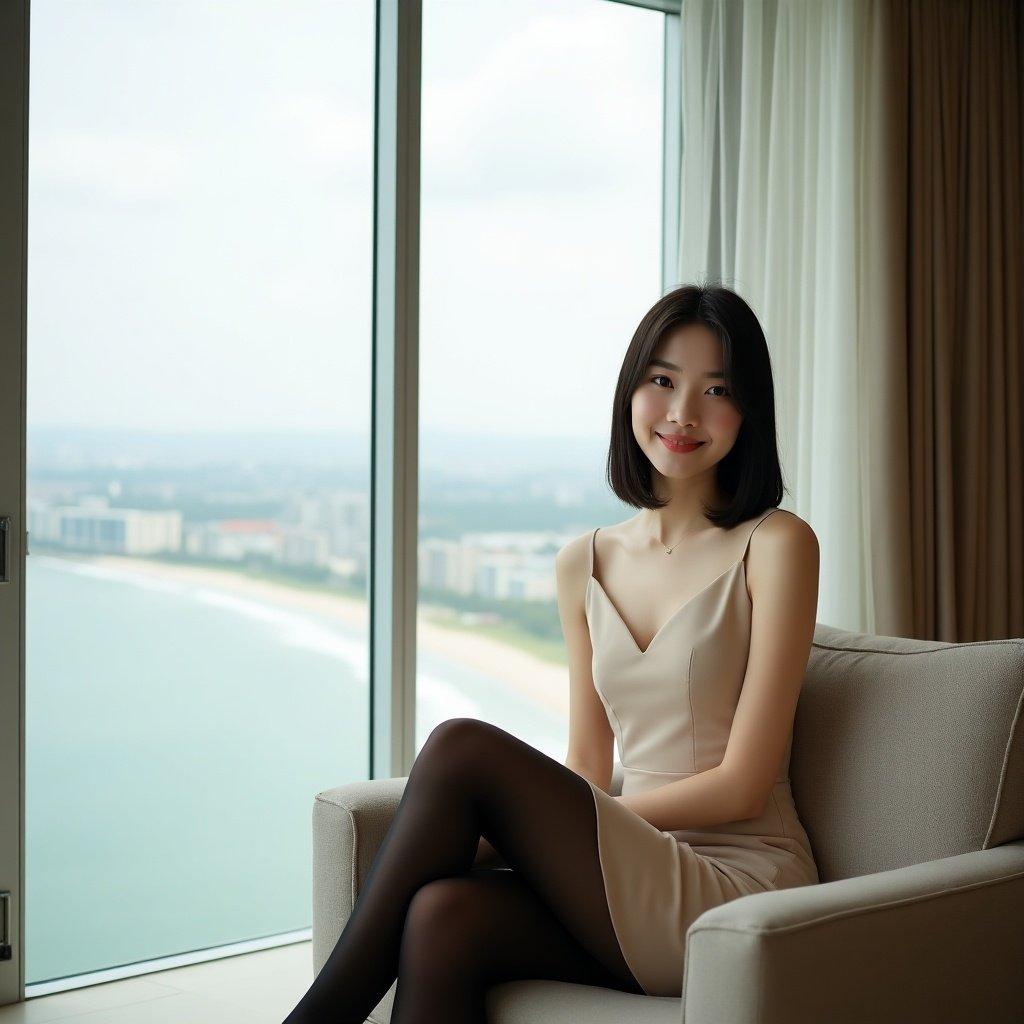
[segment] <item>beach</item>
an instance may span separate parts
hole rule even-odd
[[[209,948],[230,936],[277,935],[307,919],[313,855],[310,817],[320,793],[373,777],[367,668],[368,608],[364,593],[248,575],[242,567],[93,553],[47,551],[36,545],[26,565],[26,851],[34,867],[26,886],[36,950],[26,973],[38,981],[139,960],[139,951]],[[445,617],[439,602],[420,601],[413,756],[436,725],[448,718],[471,717],[494,723],[559,762],[566,753],[567,687],[557,667],[537,661],[527,636],[475,635],[473,622]],[[381,777],[406,775],[384,766]]]
[[[420,615],[417,620],[417,644],[420,649],[500,681],[540,708],[567,719],[569,711],[568,671],[537,658],[528,652],[484,636],[430,622]],[[228,569],[175,564],[133,557],[99,555],[88,557],[92,564],[206,587],[326,616],[364,636],[368,636],[368,607],[366,602],[345,595],[316,592],[273,581],[254,579]]]

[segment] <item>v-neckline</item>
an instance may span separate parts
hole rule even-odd
[[[690,605],[699,597],[709,590],[720,581],[732,573],[738,568],[742,569],[745,564],[745,558],[741,558],[699,590],[675,610],[656,632],[645,649],[641,649],[630,629],[598,579],[591,573],[588,581],[596,584],[624,631],[631,641],[635,649],[641,657],[646,656],[670,624]]]

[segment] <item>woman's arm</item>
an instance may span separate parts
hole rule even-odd
[[[569,733],[566,766],[605,792],[609,791],[613,766],[614,736],[605,709],[597,692],[592,672],[593,650],[585,606],[590,566],[590,534],[586,533],[572,540],[557,553],[555,562],[558,611],[567,655],[569,690]]]

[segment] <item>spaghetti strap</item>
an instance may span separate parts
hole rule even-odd
[[[778,507],[774,507],[767,510],[755,523],[748,534],[747,540],[742,553],[740,561],[745,562],[747,552],[753,534],[761,523],[773,513],[778,511]]]
[[[596,534],[600,528],[599,527],[594,529],[591,539],[590,550],[590,576],[593,576],[594,572],[595,554],[595,546]]]

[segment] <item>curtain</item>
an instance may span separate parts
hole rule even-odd
[[[822,547],[818,621],[863,632],[952,640],[1024,634],[1019,608],[1024,566],[1020,561],[1020,71],[1010,27],[1012,3],[950,3],[961,11],[960,22],[943,22],[942,3],[882,0],[684,0],[681,11],[683,98],[679,281],[720,280],[744,296],[763,324],[772,354],[779,416],[779,443],[790,508],[813,525]],[[969,175],[984,184],[998,157],[991,143],[969,145],[964,123],[951,139],[935,108],[943,94],[948,117],[973,116],[1004,127],[1002,229],[989,207],[974,207],[976,246],[995,246],[986,266],[1001,281],[987,310],[974,300],[975,347],[997,345],[964,377],[951,357],[968,322],[966,293],[952,278],[966,269],[965,235],[922,217],[923,183],[930,175],[967,203]],[[977,414],[995,376],[981,372],[981,365],[1003,367],[1000,412],[984,409],[986,442],[970,449],[949,441],[980,426],[958,417]],[[971,52],[980,77],[993,48],[1003,55],[989,85],[975,84],[978,103],[966,107]],[[967,25],[976,6],[989,9],[990,35],[971,44]],[[952,147],[938,166],[923,140],[912,146],[911,126],[925,139]],[[931,78],[922,73],[921,47],[935,51]],[[929,275],[933,289],[929,316],[919,304]],[[994,101],[993,81],[1002,82],[1003,100],[982,112],[979,105]],[[963,53],[959,62],[947,67],[940,49]],[[991,340],[993,316],[1004,328],[998,343]],[[991,616],[998,593],[1007,614]],[[971,465],[973,480],[960,479],[959,466]],[[950,215],[964,227],[967,205]],[[993,486],[983,497],[977,489],[981,478]],[[1012,440],[995,442],[999,425]],[[979,592],[989,596],[980,616]],[[931,24],[931,45],[920,22]],[[976,187],[977,204],[989,193]]]
[[[1024,285],[1024,230],[1022,142],[1022,6],[1013,0],[893,0],[889,51],[899,87],[895,105],[905,152],[900,165],[904,203],[910,453],[912,627],[916,636],[961,641],[1024,636],[1024,391],[1022,289]]]

